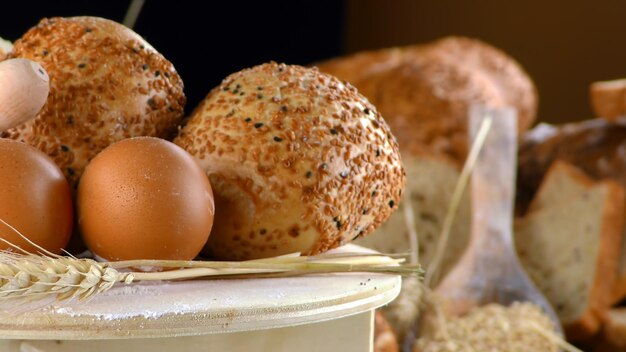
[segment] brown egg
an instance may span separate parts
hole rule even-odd
[[[67,243],[72,230],[73,218],[73,208],[70,188],[62,172],[48,156],[33,147],[20,142],[6,139],[0,139],[0,219],[11,225],[36,244],[51,252],[58,254]],[[5,239],[27,251],[35,253],[41,251],[26,241],[4,224],[0,224],[0,237]],[[0,249],[5,250],[11,248],[7,243],[0,243]]]
[[[80,230],[87,245],[93,253],[107,260],[154,259],[190,260],[197,256],[208,239],[213,224],[214,210],[213,194],[208,178],[192,156],[173,143],[153,137],[137,137],[115,143],[96,156],[86,168],[79,185],[77,203]]]

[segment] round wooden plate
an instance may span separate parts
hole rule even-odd
[[[335,319],[371,310],[392,301],[400,292],[400,276],[356,273],[284,278],[209,280],[151,283],[139,283],[126,286],[120,285],[87,301],[55,302],[42,306],[41,302],[15,307],[12,311],[0,312],[0,339],[62,339],[66,340],[165,337],[257,330],[284,327]],[[356,251],[362,248],[349,244],[343,250]]]

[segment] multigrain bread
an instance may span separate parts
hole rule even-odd
[[[610,123],[603,119],[595,119],[557,126],[540,125],[528,133],[521,144],[519,154],[518,185],[516,211],[521,216],[532,206],[531,202],[537,191],[550,166],[557,160],[565,161],[579,168],[587,175],[597,180],[608,178],[616,181],[626,189],[626,126]],[[615,303],[626,297],[626,241],[622,241],[623,245],[619,259],[617,279],[611,301]]]
[[[626,117],[626,79],[619,79],[610,81],[594,82],[590,87],[590,94],[591,104],[596,116],[602,117],[610,121],[615,122],[622,118]]]
[[[174,141],[197,158],[209,175],[215,196],[216,210],[215,223],[207,247],[210,254],[221,259],[249,259],[297,252],[316,254],[349,242],[358,237],[366,236],[381,225],[397,209],[405,184],[405,176],[396,141],[379,112],[354,87],[316,69],[271,62],[235,73],[228,77],[205,98]]]
[[[76,187],[81,174],[89,161],[99,152],[111,144],[122,139],[138,136],[173,137],[182,118],[185,100],[182,81],[172,64],[137,34],[123,25],[105,19],[93,17],[46,18],[17,40],[9,57],[29,59],[40,63],[48,73],[50,80],[50,93],[46,104],[35,118],[19,126],[0,133],[0,137],[6,137],[29,143],[49,155],[62,170],[72,186]]]
[[[565,329],[568,338],[575,341],[587,340],[598,332],[603,316],[609,308],[617,270],[617,263],[622,240],[622,233],[624,222],[624,189],[616,182],[611,180],[595,181],[572,166],[562,162],[557,162],[551,166],[539,189],[531,211],[515,224],[515,243],[521,261],[530,276],[553,306]]]
[[[414,152],[427,153],[449,157],[461,164],[468,150],[467,135],[467,113],[471,105],[477,103],[495,106],[513,106],[518,110],[520,132],[525,131],[534,121],[537,104],[536,90],[531,80],[518,63],[501,51],[478,40],[460,37],[447,37],[428,44],[366,52],[317,64],[320,69],[352,83],[380,110],[397,137],[403,151],[407,149],[402,145],[410,145]]]

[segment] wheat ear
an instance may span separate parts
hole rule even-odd
[[[128,284],[138,281],[175,280],[205,278],[241,278],[278,277],[330,273],[353,272],[385,273],[400,275],[423,275],[420,266],[403,264],[404,259],[392,258],[378,254],[340,253],[315,256],[301,256],[289,255],[264,259],[236,262],[149,260],[141,260],[101,263],[88,258],[76,258],[72,256],[60,256],[49,252],[32,242],[11,225],[0,219],[2,223],[39,250],[41,255],[32,254],[2,238],[0,240],[14,248],[18,252],[8,251],[0,251],[0,299],[20,298],[35,299],[54,296],[59,300],[74,298],[84,299],[109,290],[118,282]],[[139,266],[178,269],[161,272],[120,271],[124,269],[131,269]]]

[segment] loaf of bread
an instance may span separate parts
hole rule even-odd
[[[549,169],[532,204],[532,210],[515,225],[515,244],[522,263],[534,282],[552,304],[564,327],[568,338],[572,340],[586,340],[598,332],[603,315],[609,308],[616,275],[624,221],[624,189],[616,182],[611,180],[595,181],[576,168],[564,162],[555,162]]]
[[[50,93],[46,103],[36,117],[16,127],[0,132],[0,137],[7,137],[33,145],[50,156],[61,169],[72,186],[76,187],[84,169],[90,160],[103,149],[119,140],[137,136],[173,137],[182,118],[185,99],[183,92],[183,83],[173,65],[136,33],[119,23],[96,17],[45,18],[16,41],[10,57],[30,59],[41,64],[48,73],[50,81]]]
[[[610,121],[615,122],[622,118],[626,118],[626,79],[619,79],[610,81],[594,82],[590,87],[590,93],[591,103],[593,110],[597,116],[604,118]]]
[[[532,82],[517,62],[501,51],[478,40],[460,37],[448,37],[428,44],[366,52],[317,64],[321,71],[332,74],[353,84],[380,110],[396,136],[403,152],[410,148],[414,152],[443,155],[462,163],[468,150],[467,135],[467,115],[470,105],[477,103],[495,106],[514,106],[518,111],[520,132],[526,130],[534,121],[537,103],[536,91]]]
[[[519,157],[518,188],[516,209],[519,215],[524,213],[534,206],[531,202],[550,165],[557,160],[568,162],[580,169],[587,175],[597,180],[608,178],[615,180],[626,188],[626,126],[610,123],[603,119],[595,119],[558,126],[539,125],[525,136],[520,148]],[[617,302],[626,296],[626,240],[621,251],[617,279],[612,296],[612,302]]]

